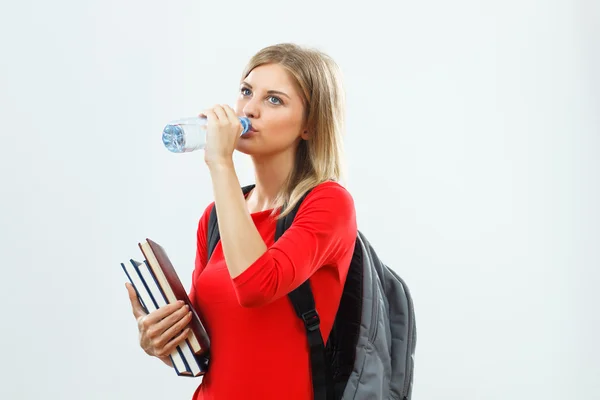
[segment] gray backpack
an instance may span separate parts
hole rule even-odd
[[[392,270],[380,261],[377,255],[360,230],[357,236],[353,255],[347,278],[332,330],[326,344],[322,340],[319,318],[317,314],[309,280],[288,295],[297,315],[304,322],[310,354],[314,400],[385,399],[410,400],[412,392],[416,336],[415,315],[412,298],[405,282]],[[209,216],[208,235],[208,259],[219,240],[219,232],[215,206]],[[303,200],[310,190],[287,216],[277,222],[275,241],[290,227]],[[248,193],[255,185],[250,185],[242,188],[244,194]]]

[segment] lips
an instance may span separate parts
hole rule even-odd
[[[248,138],[254,135],[257,131],[252,128],[245,133],[240,136],[243,138]]]

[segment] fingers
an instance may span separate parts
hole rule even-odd
[[[227,116],[229,121],[233,124],[240,124],[241,127],[241,123],[239,122],[239,118],[236,113],[231,107],[227,105],[222,106]]]
[[[153,345],[156,347],[162,347],[169,338],[163,337],[164,332],[174,325],[183,318],[185,317],[189,309],[187,306],[178,308],[173,308],[174,304],[168,304],[170,305],[164,306],[142,318],[138,319],[139,330],[150,340],[154,342]]]
[[[160,358],[165,357],[173,352],[176,346],[185,340],[188,335],[190,331],[190,328],[186,328],[171,340],[161,349],[157,351],[155,355]]]
[[[234,110],[228,105],[225,104],[221,105],[217,105],[200,113],[199,116],[203,117],[207,117],[209,120],[213,120],[221,125],[225,125],[229,123],[235,125],[240,124],[239,119]]]
[[[126,286],[131,304],[132,308],[132,312],[137,320],[140,316],[146,315],[145,311],[140,303],[137,293],[135,289],[131,283],[127,282],[126,281]]]
[[[228,118],[226,113],[222,106],[220,105],[215,105],[212,109],[217,116],[220,124],[225,124],[228,122]]]
[[[178,338],[178,334],[185,330],[189,333],[189,330],[187,326],[191,320],[192,312],[182,313],[180,309],[157,324],[148,328],[146,332],[146,335],[153,349],[155,354],[163,352],[169,355],[170,351],[167,347],[176,342],[175,345],[180,343],[172,338]]]
[[[209,123],[218,122],[219,120],[218,116],[215,113],[212,109],[209,109],[205,110],[201,113],[198,115],[206,117]]]
[[[185,308],[185,303],[182,301],[178,301],[178,302],[165,305],[147,315],[145,319],[145,323],[147,324],[147,327],[158,324],[163,320],[167,318],[178,311],[180,311]],[[184,314],[185,310],[181,313]],[[164,328],[166,329],[169,325]]]
[[[187,312],[184,316],[162,333],[159,339],[162,344],[167,343],[181,331],[188,328],[188,324],[190,323],[192,314],[191,312]]]
[[[201,114],[200,112],[199,116],[203,116],[207,118],[209,122],[213,121],[216,123],[222,123],[227,121],[227,116],[224,111],[220,105],[216,105],[211,108],[204,110]]]
[[[191,311],[189,311],[189,307],[186,305],[166,317],[156,324],[156,327],[159,332],[164,332],[174,325],[183,318],[186,317],[186,313],[191,315]]]
[[[156,355],[158,351],[161,351],[170,340],[174,336],[187,326],[191,320],[192,313],[189,310],[188,306],[181,306],[179,302],[161,307],[142,317],[138,318],[138,328],[140,332],[140,343],[143,349],[150,355]]]

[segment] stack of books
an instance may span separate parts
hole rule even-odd
[[[192,319],[188,325],[191,329],[188,337],[169,355],[178,376],[197,377],[205,374],[208,366],[208,353],[210,342],[207,333],[182,284],[174,269],[172,264],[163,247],[150,239],[146,240],[138,245],[144,257],[143,263],[130,258],[130,263],[120,263],[130,282],[136,290],[140,303],[148,313],[158,309],[168,304],[175,303],[180,300],[184,301],[192,312]]]

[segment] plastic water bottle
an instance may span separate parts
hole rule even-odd
[[[204,148],[206,143],[206,132],[207,118],[201,117],[190,117],[188,118],[183,118],[169,122],[163,130],[162,137],[163,143],[168,150],[175,153],[180,153],[189,152]],[[243,127],[242,134],[246,133],[251,127],[250,120],[245,117],[239,117],[241,123]]]

